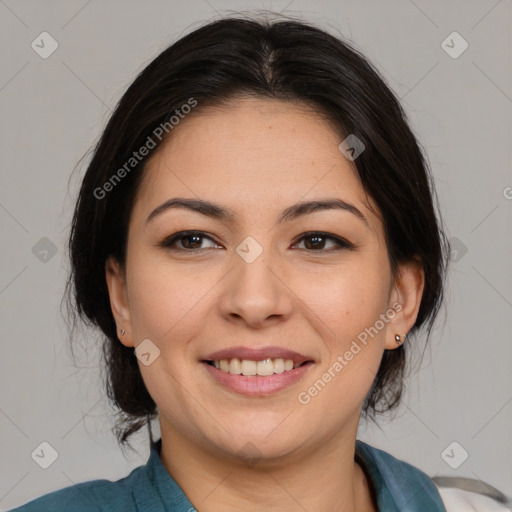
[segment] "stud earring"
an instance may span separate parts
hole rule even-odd
[[[123,329],[121,329],[120,334],[123,335],[125,334],[125,330]]]
[[[401,336],[399,334],[395,334],[395,340],[397,344],[397,345],[401,345],[405,340],[406,336],[404,335],[402,340]]]

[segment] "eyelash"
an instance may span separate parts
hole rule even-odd
[[[184,239],[194,236],[196,236],[202,239],[208,239],[215,243],[217,242],[201,231],[181,231],[166,238],[161,242],[156,245],[158,246],[170,250],[190,253],[203,251],[212,248],[194,249],[185,249],[172,247],[175,242]],[[324,232],[316,231],[308,232],[301,235],[294,244],[294,245],[308,238],[319,237],[325,240],[330,240],[336,243],[338,247],[327,249],[314,250],[312,249],[303,249],[309,252],[333,252],[355,248],[354,244],[347,241],[342,238]]]

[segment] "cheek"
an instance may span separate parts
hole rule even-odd
[[[332,334],[326,344],[326,356],[321,362],[321,376],[316,389],[311,389],[311,395],[322,394],[324,398],[317,402],[340,403],[344,401],[350,402],[354,405],[362,401],[373,381],[382,357],[386,332],[389,291],[389,276],[384,265],[382,272],[378,272],[379,266],[369,265],[355,268],[350,272],[340,272],[314,291],[304,288],[303,295],[310,293],[311,304]]]
[[[297,292],[299,296],[303,297],[325,323],[331,332],[336,335],[335,341],[343,349],[343,344],[374,324],[388,308],[390,277],[385,265],[365,264],[361,264],[339,269],[334,269],[315,281],[303,284]]]
[[[174,411],[182,410],[188,404],[186,391],[194,382],[189,368],[193,340],[200,331],[205,321],[207,299],[205,295],[213,285],[194,278],[188,271],[181,272],[157,261],[150,261],[147,257],[142,264],[142,254],[139,260],[133,259],[132,278],[129,284],[130,312],[135,345],[148,338],[158,349],[158,356],[151,364],[146,366],[139,361],[139,367],[146,386],[154,401],[160,406],[166,403],[165,408]]]
[[[144,381],[155,402],[181,404],[186,402],[182,392],[183,386],[188,387],[193,378],[189,366],[193,357],[194,341],[200,334],[207,319],[211,300],[207,295],[219,278],[210,274],[199,273],[197,269],[172,267],[160,257],[149,256],[142,251],[133,255],[131,262],[131,279],[129,285],[130,313],[135,346],[147,338],[156,345],[158,356],[151,365],[138,364]]]
[[[191,326],[198,326],[204,317],[203,304],[207,301],[202,301],[210,286],[202,280],[195,279],[188,271],[182,272],[178,269],[170,269],[169,266],[148,264],[147,259],[144,264],[134,264],[132,274],[133,278],[129,287],[131,317],[134,331],[138,339],[149,338],[160,344],[177,343]]]

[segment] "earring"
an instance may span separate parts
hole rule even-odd
[[[400,345],[405,341],[406,335],[403,336],[403,341],[399,334],[395,334],[395,340],[398,346],[399,345]]]
[[[120,334],[123,335],[125,334],[125,330],[123,329],[121,329]]]

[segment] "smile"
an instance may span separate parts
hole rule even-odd
[[[317,362],[314,356],[302,354],[288,348],[273,345],[257,347],[254,341],[252,346],[232,346],[200,356],[199,361],[213,382],[222,388],[240,394],[250,396],[268,396],[279,392],[296,383],[306,375]]]

